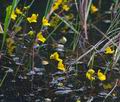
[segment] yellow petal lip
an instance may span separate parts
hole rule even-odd
[[[50,59],[53,59],[57,61],[61,61],[61,58],[60,60],[58,52],[53,52],[55,53],[51,54]]]
[[[91,13],[96,13],[98,10],[98,8],[94,5],[92,4],[90,9]]]
[[[87,78],[92,81],[95,80],[94,73],[96,72],[92,69],[89,69],[86,74],[86,78]]]
[[[65,67],[62,60],[58,62],[58,69],[65,72],[65,70],[66,72]]]
[[[97,75],[98,75],[98,79],[102,81],[106,80],[106,75],[101,72],[101,70],[98,70]]]
[[[46,18],[44,17],[43,16],[42,22],[43,26],[50,26],[50,24]]]
[[[18,8],[17,7],[15,11],[16,13],[17,14],[22,14],[22,11]]]
[[[68,5],[63,5],[63,10],[68,11],[70,9]]]
[[[106,47],[105,52],[105,54],[113,54],[114,53],[114,49],[113,51],[110,47]]]
[[[31,23],[36,23],[37,22],[38,14],[32,14],[32,16],[31,17],[27,17],[28,22]]]
[[[55,53],[51,54],[50,59],[53,59],[59,62],[58,63],[57,69],[58,69],[65,72],[66,71],[65,66],[63,63],[63,60],[59,58],[59,56],[58,52],[53,52]]]
[[[37,35],[37,40],[42,42],[43,43],[47,40],[45,39],[47,38],[43,37],[42,32],[39,32]]]
[[[16,20],[17,16],[14,11],[13,11],[11,15],[11,19],[14,20]]]
[[[52,8],[53,11],[57,10],[62,3],[62,0],[56,0]]]

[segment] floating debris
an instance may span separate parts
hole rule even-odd
[[[36,72],[42,72],[46,70],[43,68],[39,68],[35,67],[32,69]]]
[[[59,41],[59,43],[64,44],[67,42],[67,38],[63,36]]]
[[[103,20],[104,23],[111,23],[111,20]]]
[[[100,92],[98,95],[98,96],[103,97],[107,96],[107,93],[105,92]]]
[[[27,75],[35,75],[36,73],[36,72],[32,70],[33,71],[28,72]]]
[[[15,80],[10,81],[14,83],[17,81]]]
[[[33,97],[34,96],[36,96],[32,93],[28,94]]]
[[[27,79],[27,76],[25,76],[19,75],[18,78],[24,80],[22,79]]]
[[[9,68],[6,72],[11,73],[13,73],[13,69]]]
[[[55,94],[59,95],[63,95],[71,93],[73,91],[71,89],[67,89],[66,88],[59,90],[55,91]]]
[[[64,45],[62,44],[58,44],[56,50],[56,51],[63,52],[64,50]]]
[[[35,102],[41,102],[41,100],[40,99],[36,99]]]
[[[52,102],[50,98],[45,98],[45,100],[44,98],[45,102]]]
[[[42,60],[42,64],[44,65],[48,65],[50,63],[46,60]]]
[[[57,77],[59,78],[56,80],[61,81],[65,80],[65,77]]]

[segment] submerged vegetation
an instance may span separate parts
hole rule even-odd
[[[120,4],[119,0],[43,0],[39,2],[39,0],[10,0],[3,1],[1,0],[0,3],[1,7],[0,28],[0,48],[1,46],[0,55],[0,102],[109,102],[120,102]],[[5,7],[1,8],[3,4]]]

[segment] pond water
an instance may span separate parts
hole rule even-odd
[[[75,58],[78,53],[82,53],[80,51],[76,54],[74,54],[78,51],[73,52],[70,50],[69,52],[70,45],[73,40],[74,34],[73,32],[69,32],[68,31],[69,35],[65,35],[61,33],[57,32],[59,36],[56,37],[53,33],[54,38],[57,39],[54,44],[58,43],[61,36],[65,36],[67,39],[67,43],[64,45],[60,43],[58,48],[58,46],[54,45],[54,48],[51,42],[49,42],[40,47],[40,52],[36,50],[32,51],[31,46],[33,45],[29,42],[31,38],[27,36],[23,37],[20,35],[15,36],[17,40],[17,36],[22,38],[23,43],[19,42],[17,42],[18,46],[16,51],[18,56],[14,55],[10,56],[5,52],[9,49],[6,50],[6,45],[5,48],[0,53],[0,102],[103,102],[103,99],[104,101],[106,95],[112,90],[108,88],[108,90],[103,90],[103,86],[101,85],[111,82],[113,86],[116,81],[117,80],[112,80],[115,78],[118,79],[119,77],[120,73],[115,70],[113,72],[114,78],[110,79],[105,82],[101,82],[96,78],[97,80],[94,82],[87,80],[85,74],[89,68],[87,64],[83,62],[80,62],[77,64],[72,65],[71,63],[75,60],[73,56],[75,56]],[[94,14],[90,14],[90,22],[94,22],[94,23],[102,32],[106,32],[106,31],[110,25],[111,22],[106,22],[106,20],[110,20],[111,14],[112,13],[104,13],[110,11],[110,8],[113,2],[112,0],[100,0],[102,3],[99,13]],[[65,58],[69,60],[66,61],[67,68],[69,69],[68,73],[54,69],[58,62],[52,61],[50,59],[50,54],[54,51],[55,53],[56,49],[59,52],[61,57],[65,59]],[[39,15],[39,21],[42,21],[42,17],[44,16],[45,8],[48,0],[35,0],[33,4],[28,12],[28,16],[29,16],[33,13],[38,13]],[[91,27],[88,29],[89,35],[89,41],[91,45],[95,44],[104,36],[100,34],[101,33]],[[0,0],[0,22],[2,22],[2,26],[5,19],[5,10],[7,6],[11,4],[12,0]],[[119,85],[117,86],[113,92],[106,100],[105,102],[120,102],[120,85]],[[105,64],[103,60],[107,60],[111,59],[111,54],[110,56],[104,57],[105,56],[103,52],[99,53],[105,58],[102,59],[96,58],[96,61],[95,61],[98,65],[101,64],[101,66]],[[19,4],[20,8],[24,5],[28,5],[31,1],[32,0],[21,0]],[[41,24],[42,23],[38,22],[31,28],[36,30],[37,33],[40,29]],[[2,44],[2,39],[3,35],[0,35],[0,44]],[[93,0],[94,4],[99,5],[97,1],[98,0]],[[112,76],[111,75],[110,70],[108,70],[108,77]],[[94,66],[96,71],[98,70],[98,66]],[[102,13],[105,16],[102,18],[100,18]],[[102,71],[106,69],[101,67]],[[51,36],[51,41],[54,39]],[[27,28],[28,27],[30,26],[26,24]],[[74,14],[75,15],[74,8],[73,10]],[[26,29],[26,33],[28,30],[30,29]],[[32,54],[34,51],[34,57]],[[33,60],[31,59],[34,59],[34,63],[32,62]],[[35,68],[32,68],[34,64]],[[70,56],[64,56],[66,55],[64,54],[68,55]],[[120,81],[118,80],[118,85]],[[44,64],[41,62],[44,61]],[[61,27],[65,25],[63,23],[63,25]],[[26,47],[28,47],[27,51]],[[64,50],[68,50],[68,52],[66,51]],[[26,52],[23,54],[21,53]]]

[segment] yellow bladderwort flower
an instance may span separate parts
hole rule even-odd
[[[35,24],[37,22],[38,14],[32,14],[32,16],[27,18],[28,22],[30,23],[34,22]]]
[[[105,54],[113,54],[114,52],[114,50],[113,50],[109,47],[108,46],[105,50]]]
[[[14,11],[11,13],[11,18],[12,20],[16,20],[17,16]]]
[[[70,9],[68,5],[64,5],[62,6],[63,10],[68,11]]]
[[[106,75],[101,72],[101,70],[98,70],[97,75],[98,75],[98,79],[102,81],[106,80]]]
[[[89,69],[86,74],[86,76],[89,80],[93,81],[91,80],[95,80],[94,73],[96,72],[92,69]]]
[[[50,59],[54,59],[54,60],[58,61],[58,66],[56,67],[60,70],[65,71],[65,67],[63,63],[63,60],[59,58],[59,56],[58,52],[53,52],[55,53],[51,54]]]
[[[50,26],[50,23],[48,23],[48,20],[44,17],[43,16],[42,22],[43,26]]]
[[[53,52],[55,53],[51,54],[50,59],[54,59],[54,60],[58,61],[62,60],[59,58],[59,56],[58,52]]]
[[[63,60],[60,60],[58,63],[58,69],[64,71],[65,73],[65,70],[66,72],[65,67],[63,63]]]
[[[55,3],[52,8],[53,11],[57,10],[59,6],[59,4]]]
[[[57,10],[59,6],[62,2],[62,0],[56,0],[52,8],[54,12],[56,10]]]
[[[39,42],[40,40],[43,44],[46,40],[46,39],[47,38],[43,37],[42,32],[40,32],[37,34],[37,38]]]
[[[59,4],[60,4],[64,1],[62,0],[57,0],[56,2]]]
[[[91,13],[94,13],[98,11],[98,8],[96,6],[92,4],[90,9]]]
[[[16,13],[17,14],[22,14],[22,11],[18,8],[17,7],[15,11]]]

